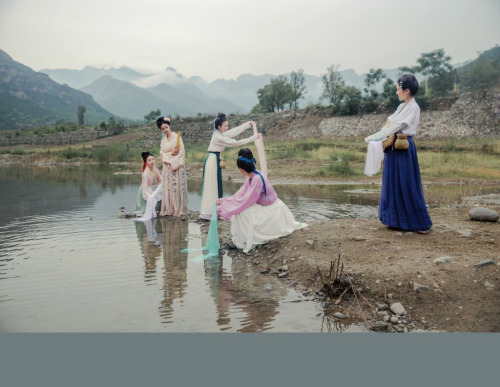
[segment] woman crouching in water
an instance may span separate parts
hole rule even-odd
[[[255,160],[251,151],[247,148],[242,148],[238,154],[237,165],[242,175],[247,178],[244,184],[235,194],[228,198],[221,198],[216,201],[218,217],[231,221],[231,233],[232,241],[236,247],[242,249],[246,253],[257,245],[264,244],[272,240],[288,235],[301,228],[307,227],[307,224],[296,222],[292,213],[286,205],[280,200],[268,179],[255,169]]]

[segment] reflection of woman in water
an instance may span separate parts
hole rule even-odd
[[[144,162],[143,168],[142,181],[141,185],[138,191],[135,205],[134,212],[140,215],[144,214],[146,207],[146,202],[149,196],[155,191],[157,187],[161,182],[161,176],[159,171],[155,166],[155,160],[154,156],[147,151],[142,153],[141,155]]]
[[[217,313],[217,324],[221,330],[236,328],[240,324],[239,332],[260,332],[272,328],[272,322],[277,314],[280,301],[286,296],[288,289],[277,279],[256,274],[250,263],[245,260],[231,259],[231,272],[227,273],[223,268],[223,259],[216,258],[204,260],[206,278],[214,301]],[[234,313],[236,310],[243,312],[245,316],[241,316],[241,313]]]
[[[135,222],[136,231],[145,265],[145,281],[148,282],[149,278],[156,276],[156,263],[161,254],[161,234],[158,234],[155,229],[156,223],[156,219],[145,221],[146,222]]]
[[[242,249],[246,253],[257,245],[266,243],[274,239],[288,235],[299,229],[307,226],[307,224],[296,222],[294,216],[285,204],[280,200],[268,179],[255,169],[255,160],[251,151],[247,148],[242,148],[238,154],[237,165],[242,175],[248,178],[241,188],[232,196],[228,198],[222,198],[216,201],[218,207],[217,212],[218,216],[231,221],[231,232],[232,240],[235,246]]]
[[[174,303],[176,300],[181,301],[185,293],[187,286],[187,255],[181,253],[181,249],[187,248],[187,239],[189,223],[172,217],[164,217],[157,219],[161,227],[164,271],[163,269],[163,299],[159,308],[159,312],[161,317],[164,322],[172,322],[172,316],[174,308]]]

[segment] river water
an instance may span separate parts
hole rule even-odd
[[[36,168],[2,167],[0,171],[0,332],[248,332],[289,332],[364,331],[359,324],[325,322],[321,305],[310,301],[272,276],[259,274],[244,258],[230,258],[226,253],[219,259],[197,260],[198,253],[180,253],[185,248],[196,249],[204,245],[204,236],[197,222],[166,218],[160,218],[147,224],[119,218],[120,206],[131,212],[141,175],[114,174],[112,169],[55,167]],[[352,217],[372,217],[377,215],[378,189],[374,186],[296,186],[284,185],[275,187],[279,196],[299,220]],[[190,210],[199,210],[201,181],[190,181],[188,185]],[[225,193],[229,195],[237,190],[240,184],[225,182]]]

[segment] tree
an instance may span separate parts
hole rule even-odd
[[[292,94],[290,104],[290,109],[294,108],[296,111],[298,108],[298,100],[304,98],[304,94],[307,92],[305,82],[304,71],[302,68],[297,71],[293,71],[290,75],[290,83],[292,87]]]
[[[283,110],[285,109],[285,105],[291,103],[293,96],[293,90],[292,86],[285,75],[281,75],[271,79],[270,83],[257,91],[259,103],[265,111],[271,112]]]
[[[78,118],[78,124],[80,125],[84,125],[84,118],[86,110],[86,108],[87,107],[79,105],[81,106],[78,106],[78,110],[77,114]]]
[[[360,112],[362,98],[361,91],[357,88],[353,86],[346,86],[340,90],[340,94],[339,113],[343,115],[354,115]]]
[[[376,98],[377,98],[379,94],[375,89],[376,86],[381,80],[386,78],[386,76],[382,69],[376,69],[370,68],[369,73],[365,75],[365,79],[364,82],[366,86],[364,90],[366,94],[370,94],[371,97]]]
[[[345,83],[340,74],[338,70],[340,65],[332,65],[327,68],[327,73],[320,75],[323,83],[323,91],[320,98],[322,100],[326,99],[331,105],[335,105],[339,101],[340,97],[340,90],[345,87]]]
[[[144,118],[146,121],[146,123],[149,123],[151,121],[155,121],[157,117],[158,117],[162,114],[161,113],[160,109],[155,109],[157,110],[152,110],[151,112],[144,116]]]
[[[429,96],[431,92],[429,81],[430,78],[447,77],[454,71],[450,62],[452,57],[446,55],[444,49],[438,49],[428,53],[422,53],[420,57],[417,60],[417,65],[412,67],[403,66],[399,69],[404,72],[417,73],[422,74],[425,78],[425,95]],[[442,90],[439,94],[443,94]]]
[[[397,88],[395,83],[392,79],[388,78],[384,83],[383,86],[383,90],[381,94],[381,96],[390,109],[390,110],[394,110],[399,104],[400,103],[396,93]]]

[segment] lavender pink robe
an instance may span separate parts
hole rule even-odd
[[[218,216],[228,220],[230,220],[233,215],[238,214],[256,203],[265,206],[271,205],[277,198],[276,192],[267,178],[263,176],[266,187],[266,195],[264,192],[264,185],[260,175],[255,174],[253,178],[247,179],[243,185],[235,194],[228,198],[220,198],[220,205],[217,209]]]
[[[253,178],[247,179],[241,188],[231,197],[220,199],[220,204],[217,209],[218,216],[231,221],[231,238],[236,247],[242,249],[246,253],[256,246],[290,234],[299,229],[307,226],[307,224],[296,222],[292,213],[284,203],[280,200],[268,179],[264,177],[266,192],[264,194],[264,185],[260,176],[256,174]]]

